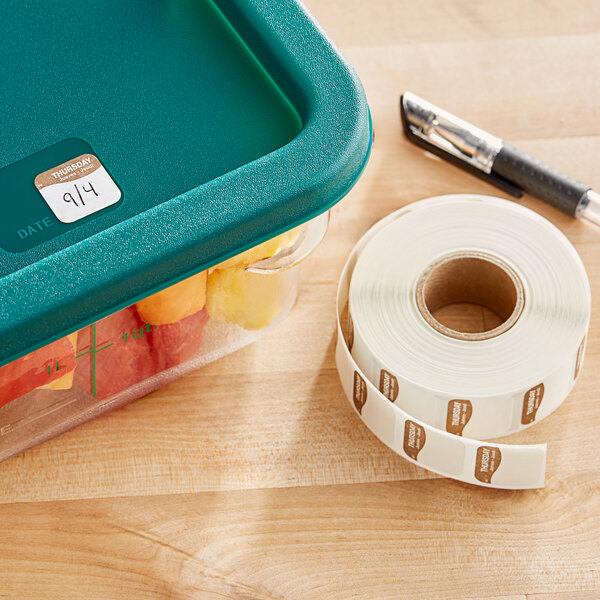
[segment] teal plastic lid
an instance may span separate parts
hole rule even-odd
[[[366,164],[371,142],[371,126],[365,95],[356,75],[301,5],[293,0],[225,0],[105,1],[93,3],[6,0],[0,4],[3,38],[0,48],[2,135],[0,139],[0,204],[5,212],[0,218],[0,364],[6,363],[174,283],[314,217],[330,208],[349,190]]]

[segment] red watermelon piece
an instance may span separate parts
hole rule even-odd
[[[75,368],[75,350],[70,340],[65,337],[30,353],[0,368],[0,407],[15,399],[24,395],[38,387],[47,385],[69,373]]]
[[[209,314],[205,308],[174,323],[156,326],[143,322],[134,305],[95,323],[95,397],[99,400],[105,400],[159,372],[187,361],[199,351]],[[79,332],[76,359],[73,343],[66,337],[45,346],[0,368],[0,407],[36,389],[55,382],[75,369],[75,381],[78,387],[91,395],[94,393],[92,374],[93,354],[93,325]]]
[[[197,312],[174,323],[155,326],[142,320],[136,308],[132,306],[122,310],[98,322],[95,327],[95,399],[105,400],[119,393],[159,372],[184,362],[193,356],[199,349],[208,317],[206,309]],[[93,325],[80,333],[78,349],[78,364],[75,374],[76,385],[91,395],[94,393],[92,367]]]
[[[134,306],[122,310],[95,323],[95,397],[99,400],[105,400],[149,377],[155,373],[154,362],[149,338],[150,334],[146,325],[140,318]],[[76,385],[91,395],[94,393],[93,380],[93,355],[92,348],[93,344],[94,326],[90,326],[79,337],[78,352],[80,356],[75,374]]]
[[[201,345],[208,317],[208,312],[205,308],[174,323],[166,324],[153,327],[150,337],[150,341],[155,360],[156,371],[159,372],[182,363],[189,359],[198,352]]]

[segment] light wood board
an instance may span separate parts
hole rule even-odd
[[[594,307],[585,365],[574,392],[557,412],[530,430],[509,438],[511,442],[549,442],[546,489],[526,492],[505,492],[481,489],[438,478],[400,459],[375,439],[354,414],[343,395],[334,364],[335,289],[342,266],[352,246],[373,223],[408,202],[444,193],[477,192],[503,196],[499,191],[410,145],[402,135],[398,113],[398,95],[408,89],[471,121],[600,190],[600,4],[593,0],[476,2],[464,0],[308,0],[308,6],[355,67],[365,86],[375,126],[375,143],[368,167],[353,191],[333,210],[329,234],[304,267],[300,298],[290,318],[266,338],[135,403],[0,465],[0,598],[257,599],[385,599],[590,600],[600,598],[600,403],[597,390],[600,370],[600,310]],[[531,197],[522,201],[554,222],[575,244],[588,270],[594,300],[600,297],[600,229],[572,220]]]

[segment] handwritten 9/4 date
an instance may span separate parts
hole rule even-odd
[[[70,192],[65,192],[63,195],[63,200],[69,203],[73,203],[74,206],[79,206],[80,204],[85,207],[85,200],[93,199],[94,196],[98,198],[98,194],[95,189],[92,183],[88,180],[86,189],[86,184],[74,184],[74,191],[75,195]],[[87,196],[87,194],[93,194],[93,196]],[[84,198],[84,193],[86,195]]]

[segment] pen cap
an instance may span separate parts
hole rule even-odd
[[[438,156],[492,184],[515,197],[521,197],[521,192],[508,181],[492,173],[492,164],[502,145],[502,140],[486,132],[417,96],[409,91],[400,97],[400,111],[403,128],[409,140]]]

